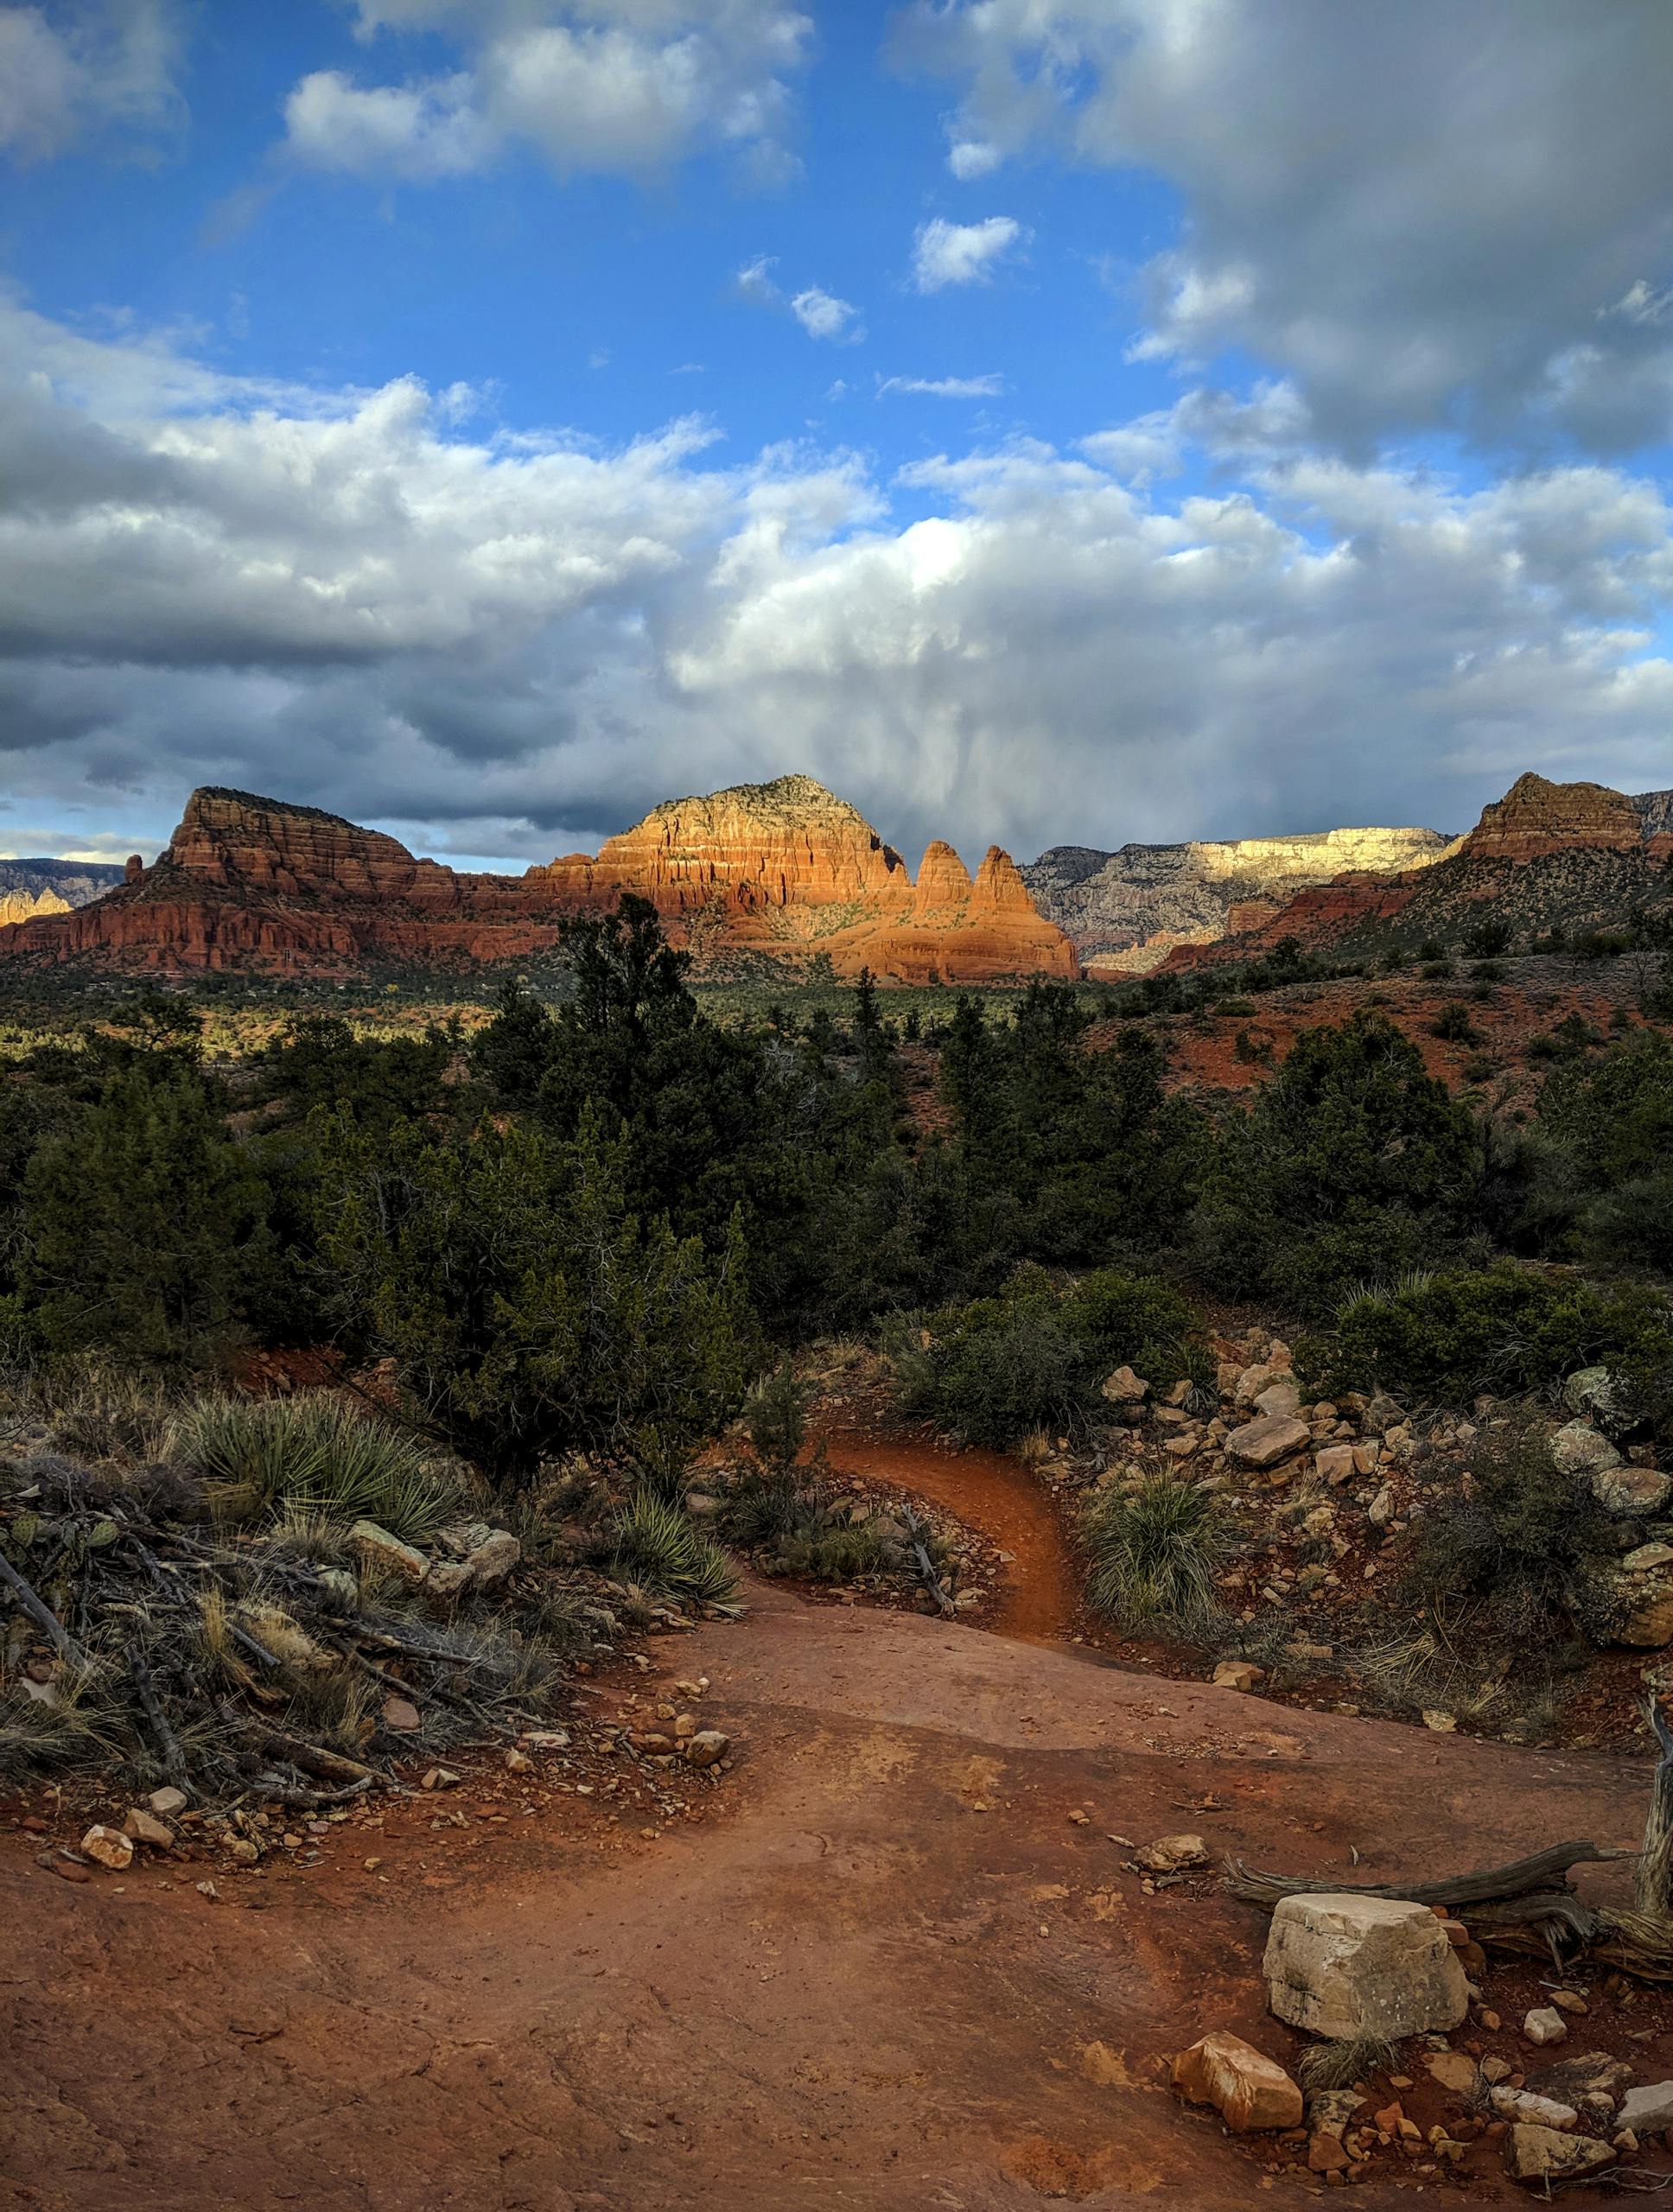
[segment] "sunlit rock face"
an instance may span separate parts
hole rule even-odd
[[[691,947],[702,967],[723,972],[728,962],[763,956],[802,963],[822,954],[839,976],[868,967],[883,980],[971,982],[1015,975],[1075,976],[1077,958],[1067,937],[1038,913],[1009,856],[992,848],[973,881],[950,847],[932,845],[919,881],[859,812],[811,779],[796,776],[662,804],[594,855],[564,856],[517,877],[464,874],[415,856],[396,840],[315,809],[218,788],[194,791],[165,853],[88,909],[22,918],[0,939],[0,955],[49,963],[88,958],[122,967],[346,976],[378,963],[480,964],[526,958],[553,947],[564,918],[610,909],[625,891],[650,900],[676,942]]]
[[[1038,907],[1071,937],[1082,957],[1102,971],[1133,973],[1155,967],[1177,945],[1211,944],[1242,928],[1252,927],[1301,887],[1325,884],[1350,870],[1396,874],[1428,864],[1450,849],[1444,836],[1423,828],[1353,828],[1316,833],[1169,845],[1127,845],[1113,854],[1072,847],[1053,849],[1021,872]]]

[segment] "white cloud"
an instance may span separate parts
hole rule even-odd
[[[957,137],[950,146],[946,163],[952,175],[961,181],[976,181],[991,174],[1002,163],[1003,156],[999,148],[984,140]]]
[[[817,286],[809,286],[787,297],[770,273],[777,264],[775,257],[761,255],[737,272],[733,281],[734,293],[742,302],[792,315],[810,337],[826,342],[856,344],[863,341],[867,334],[858,308]]]
[[[1015,219],[996,216],[967,226],[936,217],[919,226],[913,241],[913,276],[917,290],[927,294],[945,288],[989,282],[999,262],[1019,243],[1026,243],[1029,234]]]
[[[898,55],[952,82],[960,96],[951,139],[1007,156],[1045,149],[1081,166],[1160,174],[1182,195],[1180,235],[1140,272],[1137,299],[1149,332],[1141,356],[1199,363],[1232,346],[1250,352],[1297,384],[1323,433],[1347,447],[1436,427],[1547,449],[1567,437],[1612,454],[1673,435],[1673,333],[1662,308],[1673,276],[1673,132],[1667,128],[1666,88],[1673,78],[1673,10],[1663,0],[1613,0],[1603,10],[1547,0],[1496,5],[1407,0],[1398,8],[1342,5],[1340,0],[917,0],[905,15]]]
[[[856,308],[850,303],[815,286],[798,293],[789,301],[792,312],[808,334],[816,339],[843,343],[859,343],[866,335]]]
[[[611,448],[553,429],[493,429],[460,393],[435,397],[410,378],[374,391],[317,391],[222,375],[157,340],[99,343],[0,302],[0,740],[8,767],[0,826],[59,822],[78,844],[154,845],[196,781],[278,791],[456,849],[542,857],[620,826],[662,796],[804,768],[853,798],[894,841],[1040,845],[1418,820],[1459,827],[1526,766],[1640,789],[1665,782],[1673,667],[1653,650],[1654,624],[1673,587],[1673,518],[1661,487],[1606,467],[1553,468],[1473,493],[1425,471],[1360,466],[1308,451],[1295,393],[1189,394],[1165,416],[1105,423],[1071,453],[1033,441],[941,453],[884,486],[852,454],[786,448],[727,467],[693,419]],[[1203,491],[1144,490],[1175,454]]]
[[[181,41],[174,0],[67,0],[57,6],[0,6],[0,149],[23,162],[55,156],[95,133],[110,130],[151,133],[177,123],[181,108],[174,78]]]
[[[450,38],[460,49],[461,67],[441,74],[361,86],[340,71],[317,72],[299,82],[286,105],[287,148],[296,160],[312,167],[407,181],[429,181],[488,168],[512,147],[529,146],[558,172],[646,173],[708,143],[733,150],[758,181],[781,179],[793,170],[791,81],[805,65],[811,18],[782,0],[360,0],[356,29],[369,47],[419,30]]]
[[[417,86],[359,88],[340,71],[324,71],[304,77],[287,98],[284,111],[289,146],[299,159],[315,168],[336,169],[374,178],[424,181],[468,173],[482,163],[493,142],[473,105],[474,85],[463,73]]]
[[[928,378],[893,376],[877,380],[877,397],[897,393],[964,399],[999,397],[1006,390],[1003,376],[994,373],[974,377]]]

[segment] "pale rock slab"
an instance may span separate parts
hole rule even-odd
[[[1468,1980],[1439,1922],[1428,1907],[1418,1904],[1344,1892],[1287,1897],[1275,1910],[1263,1962],[1270,2007],[1277,2016],[1312,2033],[1338,2040],[1373,2034],[1396,2041],[1412,2035],[1451,2030],[1465,2020],[1468,2005]]]

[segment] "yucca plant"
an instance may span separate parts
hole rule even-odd
[[[1154,1627],[1188,1636],[1199,1635],[1212,1624],[1215,1611],[1214,1571],[1226,1548],[1227,1537],[1222,1513],[1212,1494],[1179,1473],[1160,1469],[1148,1471],[1129,1491],[1108,1492],[1091,1502],[1083,1517],[1082,1535],[1091,1560],[1090,1594],[1094,1605],[1127,1629]]]
[[[188,1403],[170,1426],[168,1456],[200,1474],[216,1510],[227,1519],[248,1518],[265,1511],[284,1516],[314,1515],[339,1522],[367,1517],[407,1541],[423,1540],[460,1507],[458,1479],[414,1440],[380,1419],[327,1392],[312,1392],[283,1398],[257,1399],[221,1395],[204,1395]]]
[[[610,1571],[617,1580],[635,1582],[652,1592],[702,1604],[722,1604],[735,1594],[735,1578],[724,1552],[701,1531],[684,1511],[650,1490],[640,1490],[616,1516]]]

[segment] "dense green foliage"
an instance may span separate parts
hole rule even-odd
[[[401,1419],[506,1483],[576,1445],[609,1452],[671,1496],[686,1454],[798,1345],[823,1332],[895,1332],[907,1402],[951,1429],[996,1444],[1104,1417],[1098,1384],[1124,1362],[1158,1388],[1210,1371],[1193,1298],[1248,1299],[1312,1328],[1312,1370],[1333,1389],[1379,1383],[1438,1399],[1544,1387],[1589,1357],[1621,1360],[1673,1420],[1673,1357],[1655,1294],[1587,1281],[1580,1269],[1673,1273],[1673,1040],[1622,1015],[1613,1039],[1571,1018],[1554,1027],[1539,1099],[1449,1095],[1411,1040],[1376,1008],[1303,1032],[1281,1064],[1251,1038],[1242,1055],[1263,1077],[1244,1098],[1170,1088],[1165,1031],[1144,1009],[1236,1021],[1258,994],[1314,974],[1294,945],[1232,976],[1163,978],[1116,994],[1046,983],[995,995],[824,990],[723,1020],[707,1012],[648,906],[628,898],[613,916],[576,923],[534,990],[509,982],[472,1038],[455,1022],[394,1033],[308,1010],[246,1058],[207,1059],[195,1007],[143,994],[94,1027],[38,1042],[0,1081],[0,1330],[9,1357],[50,1362],[88,1351],[148,1374],[219,1376],[249,1345],[332,1347],[354,1364],[386,1362]],[[798,1419],[786,1379],[753,1402],[766,1461],[787,1465]]]
[[[1100,1385],[1116,1366],[1129,1364],[1154,1387],[1163,1388],[1186,1377],[1212,1377],[1213,1363],[1203,1343],[1199,1319],[1187,1300],[1160,1281],[1096,1270],[1066,1294],[1038,1268],[1021,1271],[999,1294],[935,1314],[900,1357],[905,1401],[913,1409],[976,1442],[1004,1448],[1035,1430],[1054,1433],[1080,1430],[1098,1409]]]
[[[1639,1283],[1600,1287],[1572,1274],[1551,1275],[1505,1262],[1481,1270],[1451,1269],[1356,1297],[1344,1306],[1329,1331],[1301,1340],[1297,1363],[1320,1395],[1381,1387],[1415,1402],[1466,1402],[1479,1391],[1503,1397],[1549,1389],[1576,1370],[1602,1361],[1633,1372],[1673,1359],[1673,1305],[1655,1287]]]

